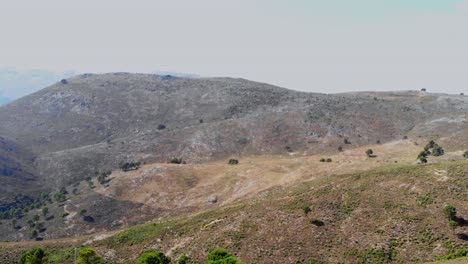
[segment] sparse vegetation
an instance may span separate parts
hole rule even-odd
[[[104,185],[110,181],[106,178],[112,174],[112,172],[110,171],[106,171],[104,172],[97,172],[97,178],[98,182],[102,185]]]

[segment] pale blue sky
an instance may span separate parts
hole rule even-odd
[[[468,93],[468,0],[283,0],[235,0],[208,0],[186,1],[138,0],[130,1],[108,0],[93,1],[33,0],[9,1],[0,0],[0,67],[15,67],[20,73],[24,69],[38,69],[56,72],[106,72],[119,71],[142,72],[167,71],[192,73],[204,76],[232,76],[270,83],[293,89],[327,93],[362,90],[402,90],[426,87],[433,92]],[[26,93],[24,89],[20,92],[3,86],[0,79],[0,96],[17,97]]]

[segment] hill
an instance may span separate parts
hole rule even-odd
[[[298,92],[242,79],[220,78],[182,78],[170,76],[118,73],[100,75],[86,74],[65,80],[0,108],[0,136],[19,148],[7,154],[0,153],[2,159],[15,158],[15,178],[22,190],[19,194],[28,196],[35,195],[44,190],[55,191],[82,181],[100,171],[115,170],[122,161],[139,160],[144,163],[165,162],[174,157],[181,158],[189,163],[199,163],[227,158],[233,156],[270,155],[283,155],[287,154],[308,155],[337,152],[339,148],[346,149],[372,144],[389,142],[403,137],[440,139],[447,148],[454,150],[467,145],[468,140],[465,132],[467,127],[468,97],[430,94],[414,92],[374,93],[358,93],[331,95]],[[12,169],[0,164],[3,168],[0,180],[2,186],[10,180],[4,172]],[[10,204],[14,200],[9,194],[0,196],[3,204]],[[31,175],[27,181],[19,170]]]

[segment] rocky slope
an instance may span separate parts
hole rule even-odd
[[[334,95],[303,93],[241,79],[219,78],[202,78],[196,79],[167,76],[119,73],[98,75],[86,74],[65,80],[0,108],[0,136],[15,148],[10,152],[0,151],[0,160],[15,160],[0,163],[1,198],[5,204],[13,198],[6,192],[13,176],[15,182],[22,185],[22,193],[28,195],[43,189],[53,190],[79,182],[99,171],[115,169],[120,161],[139,160],[147,163],[166,162],[173,157],[180,157],[190,163],[197,163],[224,158],[231,156],[296,153],[302,155],[336,152],[340,146],[345,149],[380,142],[386,142],[406,136],[445,138],[447,146],[455,146],[453,137],[466,137],[468,98],[463,96],[435,95],[415,92],[375,93],[358,93]],[[6,163],[15,165],[10,169]]]

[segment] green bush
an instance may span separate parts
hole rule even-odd
[[[468,158],[468,150],[464,152],[463,157]]]
[[[369,157],[371,157],[373,154],[374,153],[372,149],[368,149],[367,151],[366,149],[366,155]]]
[[[180,257],[179,258],[177,262],[177,264],[189,264],[190,262],[190,257],[186,256],[187,255],[183,255]]]
[[[176,164],[185,164],[185,160],[184,162],[182,158],[174,158],[176,157],[172,158],[169,162],[169,163]]]
[[[327,158],[326,161],[327,162],[332,162],[332,159],[331,158]]]
[[[89,247],[85,247],[81,249],[80,249],[77,260],[76,260],[75,264],[103,264],[104,262],[102,258],[102,257],[99,256],[93,248]]]
[[[21,264],[40,264],[45,263],[46,253],[43,249],[39,248],[34,248],[23,253],[20,257],[18,263]]]
[[[308,215],[312,210],[311,210],[310,206],[304,206],[303,208],[304,214]]]
[[[239,160],[235,159],[230,159],[228,162],[229,165],[235,165],[239,164]]]
[[[223,249],[213,249],[208,255],[208,259],[206,263],[207,264],[243,264],[225,250]]]
[[[119,165],[119,167],[122,171],[127,172],[125,171],[136,170],[140,168],[141,162],[137,161],[132,161],[130,162],[121,162]]]
[[[320,161],[321,162],[325,162],[327,160],[325,158],[321,158]]]
[[[435,156],[439,156],[444,155],[444,150],[443,148],[436,144],[435,144],[432,150],[432,155]]]
[[[458,222],[457,222],[453,220],[451,220],[451,222],[450,220],[448,224],[450,228],[450,229],[454,230],[459,226]]]
[[[137,261],[137,264],[169,264],[171,263],[171,259],[160,252],[147,252],[140,255]]]
[[[444,207],[443,212],[446,217],[450,220],[453,220],[456,215],[457,211],[457,209],[452,205],[448,205]]]

